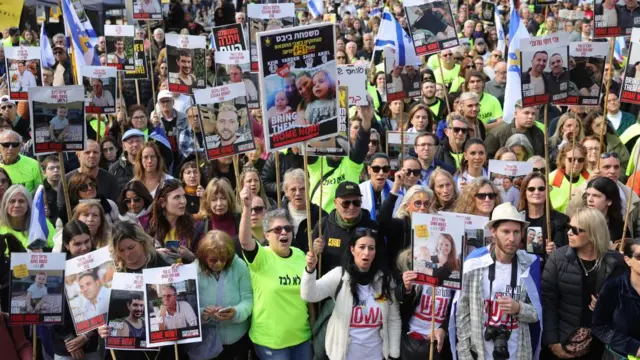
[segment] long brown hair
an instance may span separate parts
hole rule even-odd
[[[149,226],[148,233],[162,243],[167,235],[171,230],[171,226],[164,213],[164,209],[161,205],[162,201],[167,201],[168,194],[175,190],[182,187],[182,183],[178,180],[174,179],[170,179],[165,182],[163,187],[157,190],[156,196],[152,205],[152,210],[151,217],[149,221]],[[176,222],[176,234],[179,239],[183,238],[187,239],[187,245],[190,246],[194,239],[193,238],[195,231],[195,221],[189,213],[185,212],[185,214],[179,217]]]
[[[137,155],[135,164],[134,175],[134,179],[144,181],[145,170],[143,164],[143,160],[142,156],[143,152],[146,148],[151,148],[157,158],[157,163],[156,167],[157,175],[160,181],[164,177],[164,173],[167,172],[162,154],[160,150],[156,144],[152,142],[147,142],[140,150]]]
[[[453,237],[449,234],[445,233],[441,233],[439,237],[443,238],[449,242],[451,249],[447,257],[447,260],[445,264],[446,267],[453,271],[459,271],[460,265],[456,255],[457,251]]]
[[[534,179],[541,179],[547,187],[547,181],[544,174],[537,172],[533,172],[525,176],[521,183],[520,190],[520,198],[517,207],[518,211],[528,211],[528,202],[526,196],[526,190],[530,181]],[[545,202],[546,200],[546,193],[545,195]],[[548,192],[548,187],[547,190]]]

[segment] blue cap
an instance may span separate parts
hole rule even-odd
[[[137,129],[130,129],[125,132],[122,138],[122,141],[126,141],[128,139],[132,137],[144,137],[145,135],[143,132]]]

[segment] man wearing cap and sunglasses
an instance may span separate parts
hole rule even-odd
[[[0,167],[6,170],[13,184],[17,184],[24,185],[27,190],[33,194],[42,181],[41,178],[42,177],[40,167],[37,161],[26,156],[21,156],[20,152],[22,144],[22,137],[16,132],[12,130],[3,130],[0,134],[0,153],[2,156]]]
[[[17,113],[17,107],[15,103],[9,99],[9,95],[5,95],[0,98],[0,115],[5,118],[9,120],[12,125],[13,130],[17,132],[25,141],[31,139],[30,132],[30,124],[28,119],[24,119],[19,115]]]
[[[55,58],[55,62],[52,68],[54,72],[53,81],[53,86],[75,85],[74,77],[72,69],[72,65],[65,48],[62,46],[57,45],[53,47],[53,53]]]
[[[529,224],[511,203],[503,203],[494,209],[490,221],[486,224],[495,240],[488,246],[477,249],[467,256],[463,268],[463,289],[457,293],[454,300],[455,320],[450,322],[450,339],[459,341],[455,346],[459,359],[532,359],[536,350],[533,344],[539,344],[539,340],[532,337],[540,335],[541,329],[542,309],[538,287],[540,283],[540,266],[538,257],[519,250],[523,237],[523,231]],[[530,327],[537,327],[536,331],[530,331]]]
[[[348,249],[348,243],[354,231],[358,228],[363,227],[378,230],[379,226],[377,222],[371,218],[371,215],[368,210],[362,208],[362,195],[359,185],[353,182],[346,181],[338,185],[334,198],[335,209],[322,222],[322,236],[320,239],[319,232],[320,229],[316,226],[312,235],[314,239],[313,247],[314,254],[323,253],[321,262],[322,276],[334,268],[340,266],[343,255]],[[302,249],[305,253],[309,251],[307,242]]]

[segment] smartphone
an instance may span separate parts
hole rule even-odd
[[[218,313],[227,312],[231,311],[232,307],[230,306],[228,307],[223,308],[219,310],[218,309]]]
[[[179,247],[179,241],[177,240],[168,240],[170,241],[166,241],[166,245],[165,245],[167,249],[178,249]]]

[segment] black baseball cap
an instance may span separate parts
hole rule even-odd
[[[347,181],[346,181],[339,184],[337,190],[336,188],[336,192],[335,197],[338,198],[349,196],[362,196],[359,186],[353,182]]]

